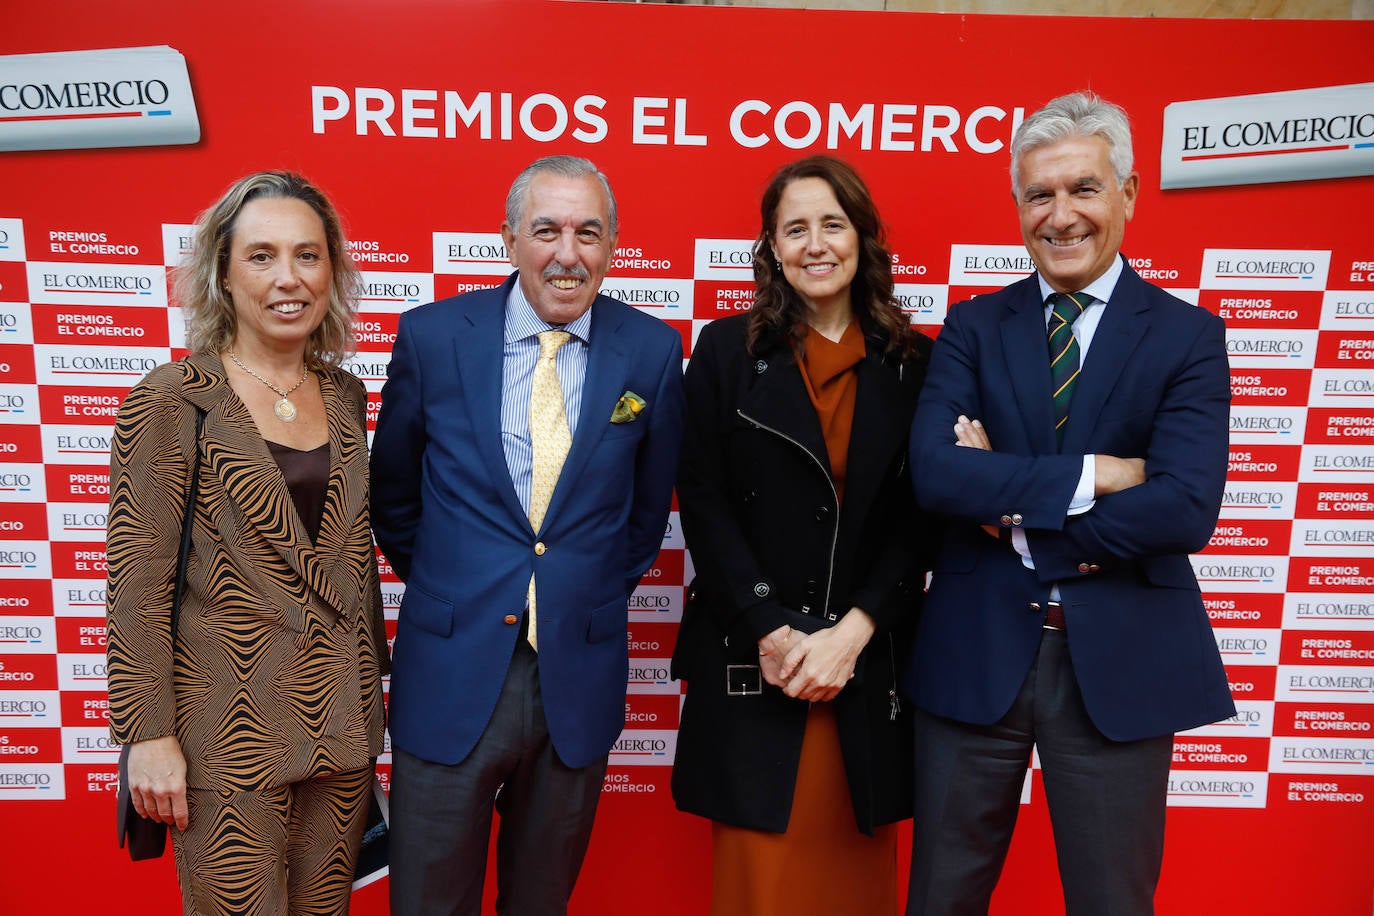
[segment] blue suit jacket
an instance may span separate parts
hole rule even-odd
[[[505,303],[516,274],[500,287],[444,300],[409,311],[400,320],[373,445],[371,472],[374,529],[381,548],[406,585],[393,652],[389,723],[393,744],[425,760],[454,765],[470,754],[490,719],[519,634],[519,626],[531,573],[537,570],[540,679],[552,745],[565,764],[580,768],[607,754],[623,726],[627,669],[627,598],[662,546],[682,430],[682,345],[678,332],[616,300],[599,295],[593,305],[589,352],[580,418],[540,532],[533,531],[508,473],[500,426]],[[632,423],[610,424],[613,407],[627,389],[646,399],[647,407]]]
[[[920,505],[949,517],[948,532],[936,563],[905,685],[911,699],[930,712],[965,722],[991,724],[1007,713],[1034,659],[1041,637],[1042,616],[1028,609],[1058,583],[1065,610],[1070,657],[1089,715],[1104,736],[1129,741],[1189,728],[1234,715],[1234,704],[1188,556],[1205,546],[1216,525],[1227,465],[1230,383],[1222,320],[1147,283],[1126,266],[1097,329],[1072,401],[1062,450],[1055,445],[1043,305],[1035,276],[951,308],[937,343],[913,424],[911,444],[913,477]],[[1099,499],[1086,514],[1065,517],[1087,453],[1146,459],[1146,483]],[[952,427],[959,413],[983,421],[994,452],[957,447]],[[984,524],[1025,529],[1036,568],[1028,571],[1010,545],[979,529]]]

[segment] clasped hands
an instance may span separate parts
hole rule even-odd
[[[859,654],[866,645],[877,627],[867,613],[855,606],[834,626],[807,635],[785,624],[758,640],[760,668],[765,681],[782,689],[787,696],[813,702],[831,701],[852,678]]]

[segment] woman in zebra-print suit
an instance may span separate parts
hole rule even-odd
[[[113,445],[108,540],[108,681],[112,737],[130,745],[130,794],[139,812],[170,824],[186,913],[345,913],[375,765],[383,740],[382,676],[389,666],[367,496],[366,395],[361,382],[338,366],[350,349],[357,272],[348,259],[336,211],[319,191],[294,173],[257,173],[240,180],[200,218],[188,261],[177,271],[177,292],[188,319],[189,358],[156,368],[131,391],[119,413]],[[170,611],[185,500],[198,451],[200,466],[189,562],[173,652]],[[196,437],[197,412],[205,414],[199,442]]]

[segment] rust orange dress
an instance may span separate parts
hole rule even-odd
[[[898,913],[896,824],[877,827],[872,837],[863,835],[856,825],[833,707],[828,703],[812,703],[808,712],[788,830],[781,834],[736,827],[713,821],[713,855],[712,916],[894,916]],[[865,358],[865,344],[858,322],[852,322],[836,343],[809,328],[798,365],[821,426],[837,494],[842,499],[857,385],[855,366]]]

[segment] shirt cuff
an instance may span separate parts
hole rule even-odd
[[[1011,543],[1016,552],[1021,556],[1023,565],[1028,569],[1034,570],[1034,564],[1030,554],[1030,550],[1024,529],[1020,528],[1013,528],[1011,531]]]
[[[1069,516],[1082,514],[1090,510],[1095,505],[1095,455],[1088,454],[1083,457],[1083,469],[1078,484],[1066,513]]]

